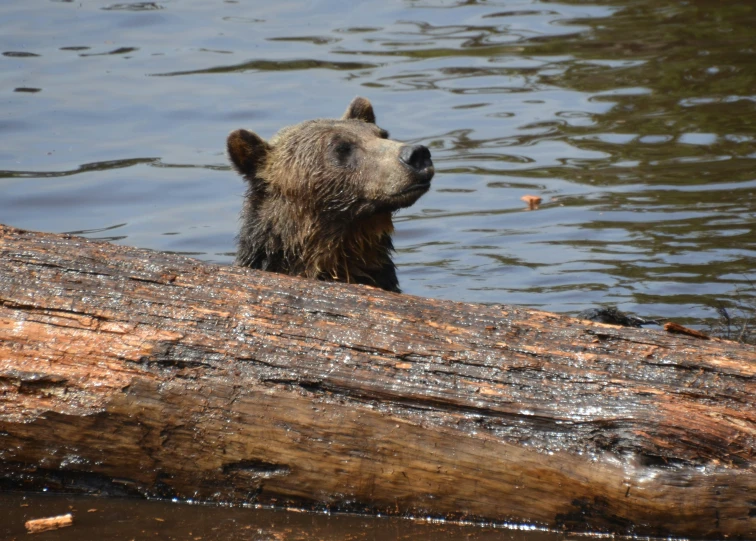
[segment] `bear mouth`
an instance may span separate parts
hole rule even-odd
[[[413,204],[425,193],[430,189],[430,177],[413,183],[400,191],[393,193],[387,202],[387,207],[392,211],[411,206]]]
[[[414,170],[413,183],[400,191],[395,193],[393,197],[400,197],[417,193],[418,197],[427,191],[430,187],[431,181],[434,175],[435,171],[432,165],[419,170]]]
[[[430,187],[430,178],[414,184],[394,194],[394,197],[400,197],[411,194],[416,193],[416,192],[421,194],[426,192]]]

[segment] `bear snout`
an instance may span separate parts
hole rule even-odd
[[[405,145],[400,148],[399,159],[415,173],[419,177],[423,177],[421,180],[429,182],[433,176],[434,170],[430,152],[428,148],[422,145]]]

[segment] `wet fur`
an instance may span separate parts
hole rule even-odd
[[[387,133],[376,126],[373,110],[368,100],[356,97],[341,120],[313,120],[281,130],[269,143],[250,132],[238,129],[228,137],[228,153],[235,168],[249,182],[243,209],[237,263],[248,267],[317,279],[370,285],[393,291],[400,291],[392,257],[392,212],[413,202],[419,195],[401,196],[399,189],[409,182],[397,157],[391,154],[402,144],[387,140]],[[351,154],[341,150],[353,144]]]

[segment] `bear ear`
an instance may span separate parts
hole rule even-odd
[[[366,98],[357,96],[352,100],[342,118],[342,120],[347,120],[352,119],[361,120],[365,122],[375,124],[376,120],[375,114],[371,102]]]
[[[250,178],[255,177],[256,173],[265,163],[267,156],[271,149],[270,145],[256,134],[243,129],[238,129],[229,134],[227,141],[227,148],[229,157],[235,169],[241,174]]]

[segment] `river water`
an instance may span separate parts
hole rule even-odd
[[[244,185],[227,164],[223,146],[228,132],[242,126],[268,138],[282,127],[308,118],[340,116],[350,99],[359,94],[372,100],[380,123],[397,139],[429,146],[437,169],[431,192],[396,216],[399,279],[406,293],[465,301],[520,304],[568,314],[603,304],[636,313],[705,327],[716,316],[715,306],[754,303],[756,230],[756,5],[715,0],[500,1],[392,0],[388,2],[168,0],[154,2],[3,0],[0,11],[0,223],[42,231],[69,232],[135,246],[182,253],[221,263],[232,263]],[[542,197],[540,208],[529,210],[520,198],[526,194]]]

